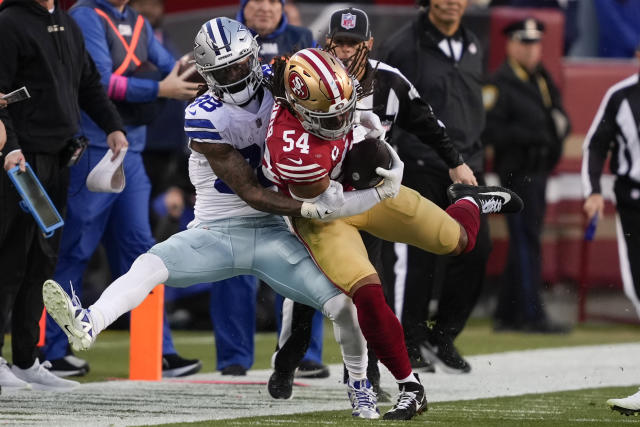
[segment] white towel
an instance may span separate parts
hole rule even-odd
[[[111,161],[114,153],[110,148],[105,155],[91,171],[87,177],[86,184],[89,190],[95,192],[104,192],[119,193],[124,189],[126,181],[122,163],[128,148],[122,148],[115,160]]]

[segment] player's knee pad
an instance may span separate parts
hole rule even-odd
[[[162,283],[167,280],[169,276],[169,272],[162,258],[152,253],[147,252],[139,256],[132,265],[129,273],[140,277],[141,279],[150,283]]]
[[[326,317],[335,322],[350,318],[351,316],[355,316],[355,309],[351,300],[346,294],[340,293],[326,302],[323,306],[323,313]]]
[[[323,307],[323,313],[333,321],[334,334],[336,341],[340,346],[344,362],[347,369],[354,378],[362,377],[366,373],[367,363],[367,350],[366,341],[360,329],[358,322],[356,309],[350,298],[344,294],[340,294],[330,299]]]

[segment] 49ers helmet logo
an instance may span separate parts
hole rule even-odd
[[[305,82],[301,76],[295,71],[290,73],[288,80],[288,83],[291,90],[296,97],[303,100],[309,98],[309,90]]]

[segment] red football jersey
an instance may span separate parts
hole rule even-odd
[[[288,192],[288,184],[301,185],[310,184],[318,181],[328,175],[332,180],[341,180],[343,162],[346,154],[351,147],[352,139],[352,132],[341,139],[330,141],[322,139],[306,131],[298,119],[293,116],[285,107],[274,104],[267,133],[265,151],[263,159],[263,171],[266,177],[276,184],[281,190]]]

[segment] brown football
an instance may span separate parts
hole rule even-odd
[[[202,77],[197,71],[195,65],[194,57],[192,51],[182,56],[179,60],[180,65],[178,71],[178,75],[181,76],[185,74],[187,81],[194,83],[206,84],[205,80]]]
[[[383,178],[376,174],[375,170],[378,166],[389,170],[392,162],[392,158],[386,145],[382,140],[375,138],[367,138],[355,144],[347,154],[345,158],[344,177],[344,182],[350,185],[356,189],[364,189],[376,186]]]

